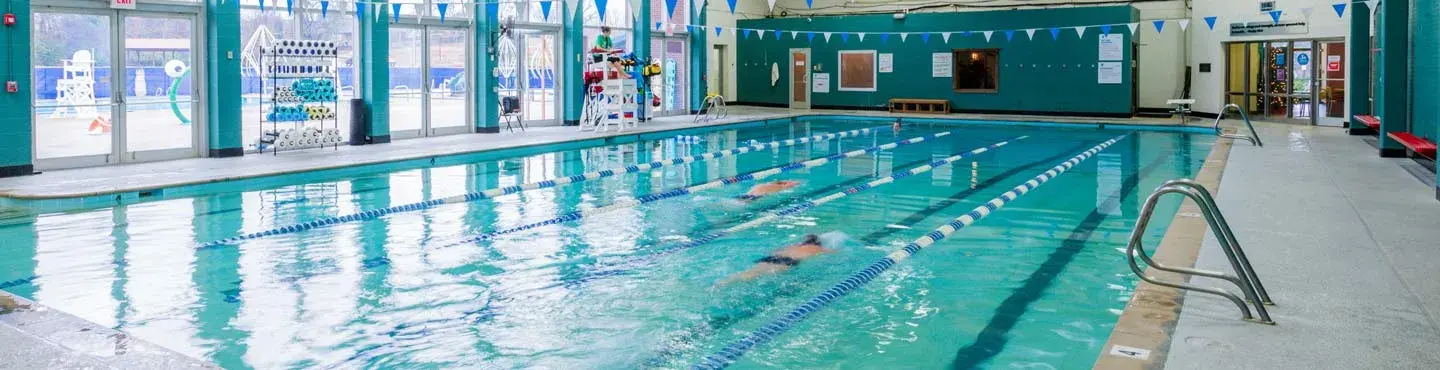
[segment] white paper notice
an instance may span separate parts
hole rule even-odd
[[[878,73],[893,73],[893,54],[887,53],[878,54]]]
[[[1124,60],[1124,50],[1125,44],[1122,34],[1103,34],[1099,39],[1099,61],[1119,61]]]
[[[1123,77],[1123,71],[1122,67],[1123,63],[1119,62],[1098,62],[1098,84],[1121,84]]]
[[[932,53],[932,77],[943,77],[947,78],[953,76],[952,54],[948,52],[942,53]]]
[[[812,93],[828,93],[830,90],[830,73],[815,73],[812,76],[813,84]]]

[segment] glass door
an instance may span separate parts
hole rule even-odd
[[[425,120],[428,124],[428,132],[430,136],[469,132],[471,125],[469,102],[470,83],[467,65],[470,60],[466,29],[443,27],[427,27],[426,47],[428,51],[426,66],[427,93],[426,104],[427,108]]]
[[[652,53],[661,66],[661,74],[650,79],[652,97],[645,97],[644,103],[651,107],[654,117],[689,114],[688,104],[688,51],[687,42],[684,36],[674,37],[666,36],[653,38],[651,47]],[[658,97],[659,105],[655,104]]]
[[[198,156],[199,129],[197,108],[201,103],[196,92],[199,84],[191,70],[197,25],[193,14],[36,7],[33,17],[32,42],[37,46],[32,53],[34,82],[33,154],[38,169],[62,168],[182,158]]]
[[[389,128],[392,139],[399,139],[425,136],[424,123],[426,75],[423,67],[426,54],[424,45],[423,28],[392,25],[389,29]]]
[[[1264,73],[1262,77],[1263,84],[1260,90],[1263,94],[1266,107],[1264,117],[1273,121],[1283,121],[1288,119],[1290,103],[1291,75],[1289,67],[1291,58],[1289,41],[1264,43],[1265,50]]]
[[[1316,70],[1312,59],[1314,55],[1314,41],[1293,41],[1291,51],[1291,58],[1289,59],[1290,81],[1289,119],[1306,123],[1313,123],[1315,116],[1314,102]]]
[[[558,124],[560,111],[557,91],[557,58],[559,47],[557,33],[541,31],[521,31],[521,46],[526,53],[522,64],[523,73],[519,78],[519,82],[523,84],[520,104],[526,124]]]
[[[1342,41],[1325,41],[1320,43],[1324,59],[1316,61],[1317,69],[1322,68],[1320,81],[1319,102],[1316,122],[1320,125],[1342,127],[1346,124],[1345,87],[1347,65],[1346,60],[1346,43]]]

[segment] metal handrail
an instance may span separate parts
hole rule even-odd
[[[1239,105],[1231,103],[1224,106],[1217,116],[1214,122],[1213,128],[1217,136],[1227,138],[1248,140],[1253,145],[1264,147],[1263,146],[1246,112]],[[1224,133],[1220,127],[1221,122],[1225,116],[1232,108],[1239,113],[1249,130],[1249,136],[1245,136],[1241,135]]]
[[[693,122],[709,121],[724,118],[728,115],[728,107],[726,106],[724,97],[717,94],[711,94],[705,98],[700,111],[696,115]]]
[[[1166,182],[1146,199],[1127,246],[1127,261],[1131,269],[1141,280],[1158,285],[1219,295],[1235,303],[1242,313],[1244,320],[1274,325],[1265,306],[1273,304],[1246,256],[1235,240],[1233,232],[1219,211],[1207,189],[1190,179],[1179,179]],[[1184,195],[1199,205],[1206,220],[1220,244],[1236,275],[1185,267],[1169,266],[1154,261],[1144,250],[1142,239],[1161,196],[1172,193]],[[1221,279],[1235,284],[1241,289],[1245,299],[1222,289],[1204,287],[1188,283],[1168,282],[1146,274],[1135,261],[1137,257],[1147,265],[1158,270]],[[1246,301],[1252,302],[1260,319],[1256,319]]]

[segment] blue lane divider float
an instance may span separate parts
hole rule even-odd
[[[572,176],[493,189],[379,209],[369,210],[353,214],[319,219],[303,223],[285,226],[213,241],[201,244],[197,248],[204,249],[231,245],[242,241],[298,232],[341,223],[368,220],[395,213],[423,210],[445,204],[467,202],[517,193],[528,190],[557,187],[556,186],[625,174],[648,171],[674,165],[707,160],[762,150],[861,135],[886,128],[882,126],[812,136],[803,138],[782,140],[755,144],[737,148],[672,159],[590,172]]]
[[[580,281],[588,281],[607,276],[613,276],[621,274],[628,270],[628,265],[638,264],[680,251],[697,247],[737,232],[752,228],[781,217],[795,215],[812,208],[855,194],[894,182],[898,179],[923,173],[944,165],[969,157],[987,152],[1008,145],[1013,142],[1025,139],[1029,136],[1020,136],[958,154],[877,179],[827,195],[803,202],[779,211],[764,215],[743,223],[738,224],[669,248],[662,249],[634,260],[613,264],[588,272]]]
[[[811,168],[826,164],[838,159],[854,157],[883,150],[891,149],[903,145],[912,144],[950,135],[951,130],[893,142],[885,144],[790,164],[717,180],[694,186],[673,189],[662,192],[624,200],[602,207],[572,212],[542,221],[506,229],[489,232],[462,241],[458,244],[486,241],[505,234],[532,229],[538,227],[580,220],[584,217],[649,203],[742,182],[759,180],[782,173],[805,168]]]
[[[1012,201],[1067,171],[1071,168],[1130,134],[1126,134],[1107,140],[1035,177],[906,245],[849,277],[840,283],[828,289],[791,311],[705,358],[691,369],[722,369],[740,358],[750,349],[769,342],[824,306],[866,284],[887,269],[909,258],[922,249],[987,216]]]

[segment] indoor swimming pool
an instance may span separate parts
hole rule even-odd
[[[959,121],[911,121],[896,131],[888,120],[825,117],[715,128],[709,132],[458,164],[446,163],[343,174],[294,174],[244,185],[208,184],[183,196],[64,211],[0,212],[0,289],[226,368],[690,368],[899,248],[1069,159],[1118,137],[1112,144],[984,218],[893,267],[732,363],[735,368],[1090,368],[1138,280],[1125,264],[1125,244],[1145,196],[1163,181],[1196,175],[1216,139],[1211,134],[1055,125],[1004,125]],[[835,232],[847,235],[834,252],[809,259],[782,274],[720,284],[776,250],[811,235]],[[1148,230],[1147,245],[1157,245],[1180,201],[1166,198]],[[794,188],[749,200],[737,199],[754,185],[777,180],[800,181]],[[871,181],[942,160],[952,162],[886,182]],[[766,147],[748,152],[685,158],[752,145]],[[787,165],[767,178],[752,182],[744,175]],[[865,149],[921,137],[880,151]],[[659,163],[653,170],[627,166]]]

